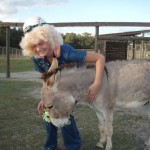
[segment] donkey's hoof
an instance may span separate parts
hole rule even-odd
[[[103,144],[99,142],[96,144],[96,148],[100,149],[104,148]]]
[[[150,141],[149,139],[146,143],[145,141],[145,149],[143,150],[150,150]]]

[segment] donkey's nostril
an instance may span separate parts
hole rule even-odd
[[[58,119],[59,117],[58,113],[53,112],[55,113],[53,113],[54,117],[54,118]]]

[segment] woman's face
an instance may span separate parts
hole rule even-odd
[[[36,56],[42,57],[49,56],[50,56],[50,48],[48,42],[42,41],[41,41],[36,44],[32,46],[32,50],[35,52]]]

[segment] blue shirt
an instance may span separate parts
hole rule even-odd
[[[76,50],[68,44],[63,44],[60,48],[60,57],[57,58],[58,60],[59,65],[67,63],[77,63],[78,65],[82,65],[84,63],[86,55],[86,50]],[[32,60],[34,64],[35,70],[41,73],[47,72],[49,68],[51,65],[47,58],[46,57],[42,58],[40,58],[32,57]]]

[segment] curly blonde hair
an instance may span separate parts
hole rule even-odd
[[[44,26],[38,26],[34,28],[29,32],[26,33],[22,39],[20,43],[20,45],[23,50],[22,52],[24,56],[36,56],[36,51],[35,53],[32,49],[33,45],[35,45],[39,43],[41,41],[48,42],[49,46],[50,46],[50,50],[54,50],[57,47],[63,44],[63,39],[61,35],[58,31],[56,31],[54,26],[47,24],[42,25]]]

